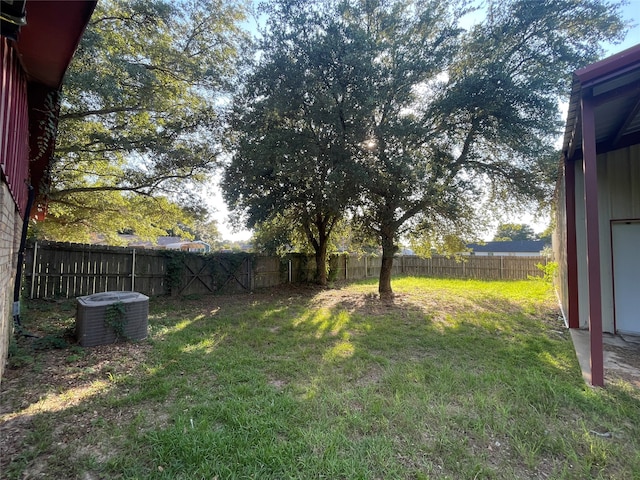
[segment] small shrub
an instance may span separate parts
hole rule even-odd
[[[558,268],[558,262],[548,262],[545,266],[541,263],[537,264],[536,267],[543,272],[543,280],[546,282],[551,283],[555,276],[556,272]]]

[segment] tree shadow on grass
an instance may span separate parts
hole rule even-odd
[[[397,295],[393,303],[381,303],[372,292],[307,288],[276,289],[249,295],[184,299],[153,299],[150,310],[150,338],[146,341],[85,349],[80,357],[65,350],[40,353],[34,364],[10,373],[2,382],[2,468],[12,478],[43,473],[51,478],[96,478],[119,471],[148,478],[170,478],[181,472],[200,472],[191,455],[195,455],[208,473],[247,474],[252,464],[264,463],[265,478],[291,475],[298,457],[316,462],[308,437],[320,415],[332,418],[355,447],[366,444],[367,437],[377,431],[396,439],[396,448],[414,450],[415,459],[427,453],[405,442],[419,440],[423,434],[411,418],[402,419],[402,403],[415,402],[415,415],[427,418],[442,407],[452,419],[441,427],[450,430],[466,425],[467,435],[483,439],[482,428],[500,432],[500,421],[492,411],[501,409],[509,414],[513,397],[526,397],[525,405],[538,412],[531,442],[543,438],[545,418],[564,412],[569,399],[577,402],[566,411],[590,412],[584,416],[608,415],[606,402],[587,397],[566,337],[556,334],[548,323],[554,312],[541,309],[547,320],[541,321],[531,309],[497,295],[466,300],[455,308],[435,297],[418,302],[411,295]],[[281,466],[255,448],[269,449],[270,443],[277,446]],[[386,468],[354,451],[365,469]],[[454,436],[468,456],[463,462],[470,462],[472,447]],[[132,455],[128,446],[142,443],[148,447]],[[386,417],[394,417],[396,432],[387,431]],[[622,401],[638,406],[638,399],[628,394]],[[336,474],[346,476],[346,462]],[[450,475],[456,475],[455,465],[448,465]],[[343,444],[341,456],[353,448]],[[174,453],[166,449],[168,444],[176,444]]]

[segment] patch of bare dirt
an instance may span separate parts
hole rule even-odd
[[[126,342],[83,349],[74,347],[56,350],[30,351],[29,341],[21,340],[22,351],[29,354],[18,369],[10,364],[6,369],[0,385],[0,472],[7,472],[12,462],[33,456],[34,443],[42,440],[32,438],[35,431],[46,431],[52,440],[44,455],[38,455],[27,463],[21,478],[56,478],[50,472],[56,461],[56,454],[62,450],[72,450],[76,456],[90,449],[95,458],[106,458],[109,448],[88,447],[85,442],[95,428],[106,422],[124,424],[131,420],[133,413],[118,408],[100,408],[96,410],[84,408],[84,402],[104,394],[113,388],[121,378],[140,375],[143,363],[151,347],[147,342],[132,343]],[[69,417],[69,410],[73,408],[73,417]]]

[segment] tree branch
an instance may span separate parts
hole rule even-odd
[[[128,112],[136,112],[143,111],[146,109],[138,105],[136,106],[113,107],[93,110],[80,111],[65,113],[60,115],[58,118],[62,120],[67,119],[81,119],[93,115],[104,115],[113,113]]]
[[[135,185],[88,186],[84,187],[77,187],[59,190],[55,191],[51,193],[51,198],[56,199],[68,195],[76,193],[86,193],[104,191],[110,191],[131,192],[147,196],[151,196],[153,190],[157,189],[161,184],[169,180],[184,180],[192,178],[194,174],[194,169],[191,169],[190,171],[180,175],[175,174],[171,175],[165,175],[150,179],[146,182],[140,182]]]

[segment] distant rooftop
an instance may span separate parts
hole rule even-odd
[[[469,244],[466,246],[474,251],[472,252],[505,252],[509,253],[526,252],[538,252],[542,251],[548,242],[541,240],[527,240],[523,241],[491,241],[484,244]]]

